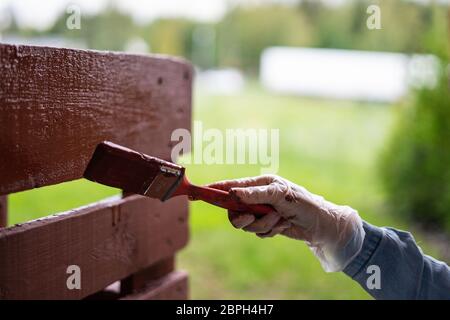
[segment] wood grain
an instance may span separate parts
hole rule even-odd
[[[4,196],[0,196],[0,228],[2,227],[6,227],[8,222],[8,210],[7,197],[5,194]]]
[[[81,177],[96,145],[103,140],[108,140],[169,161],[172,144],[170,140],[172,131],[177,128],[190,128],[192,66],[184,60],[160,56],[147,56],[79,50],[0,44],[0,152],[2,159],[0,163],[0,195],[76,179]]]
[[[175,198],[163,203],[159,201],[135,195],[124,198],[116,197],[82,208],[0,230],[0,299],[80,299],[101,290],[114,281],[124,278],[157,262],[170,257],[186,244],[188,237],[186,200],[182,198]],[[68,290],[66,284],[68,276],[66,272],[69,265],[78,265],[81,270],[81,289]]]
[[[120,299],[127,300],[184,300],[188,298],[188,276],[186,272],[182,271],[175,271],[159,279],[153,281],[143,290],[141,292],[129,295]]]

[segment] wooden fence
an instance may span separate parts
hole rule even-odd
[[[78,299],[87,298],[118,299],[187,299],[187,273],[174,269],[175,255],[188,241],[187,199],[178,197],[164,203],[136,195],[118,196],[83,207],[18,225],[7,227],[7,194],[81,178],[87,163],[96,145],[103,140],[109,140],[157,157],[169,160],[173,143],[170,139],[172,131],[178,128],[190,129],[191,115],[191,87],[193,72],[191,65],[180,59],[161,56],[145,56],[116,53],[0,44],[0,299]],[[79,267],[81,284],[80,288],[69,288],[70,265]],[[106,287],[119,281],[121,289],[106,291]]]

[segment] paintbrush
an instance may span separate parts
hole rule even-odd
[[[262,204],[250,205],[243,203],[231,193],[222,190],[201,186],[197,186],[190,183],[185,174],[185,168],[179,165],[129,149],[105,140],[97,146],[83,176],[89,180],[113,187],[119,188],[126,192],[135,193],[164,201],[175,196],[187,195],[190,200],[201,200],[219,207],[238,212],[250,212],[257,215],[261,215],[275,211],[271,206]]]

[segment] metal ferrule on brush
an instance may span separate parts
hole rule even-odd
[[[176,165],[171,165],[170,167],[165,165],[161,165],[159,172],[154,178],[149,185],[143,194],[150,197],[158,198],[162,201],[169,199],[173,193],[177,188],[181,182],[183,178],[184,174],[184,167],[176,167]]]

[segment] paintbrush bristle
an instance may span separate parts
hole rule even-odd
[[[184,174],[184,168],[176,164],[143,154],[111,142],[105,141],[98,145],[85,171],[83,176],[88,179],[106,185],[122,189],[124,191],[148,196],[153,198],[157,198],[163,201],[169,198],[181,181]]]

